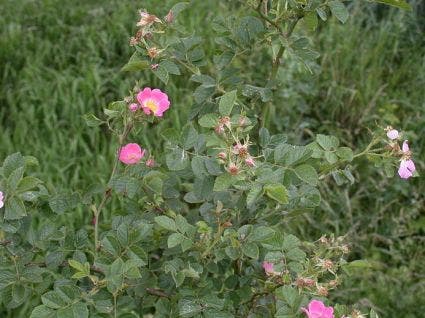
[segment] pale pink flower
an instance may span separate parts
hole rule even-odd
[[[392,129],[388,131],[387,132],[387,137],[392,140],[394,140],[398,138],[399,136],[399,132],[397,130],[393,129]]]
[[[4,195],[2,191],[0,191],[0,207],[1,209],[4,205],[4,200],[3,202],[4,198]]]
[[[262,266],[263,268],[267,275],[268,274],[274,274],[274,267],[273,263],[265,261],[262,264]]]
[[[144,156],[145,150],[141,148],[138,144],[134,143],[130,143],[121,148],[119,155],[119,160],[125,164],[129,165],[133,164],[137,164],[141,159]]]
[[[407,140],[406,139],[403,143],[402,148],[403,155],[398,171],[399,176],[403,179],[407,179],[413,176],[413,172],[414,173],[416,169],[415,165],[413,161],[410,157],[411,155]]]
[[[139,109],[139,105],[136,103],[131,103],[129,106],[129,110],[133,112],[137,111]]]
[[[253,158],[250,156],[248,156],[245,160],[245,164],[250,167],[255,167],[255,162],[254,158]]]
[[[303,312],[307,315],[308,318],[334,318],[334,313],[333,315],[334,310],[332,306],[326,307],[322,301],[317,300],[313,300],[308,304],[308,309],[304,308],[302,308]]]
[[[169,109],[170,103],[167,94],[163,93],[160,89],[152,89],[147,87],[140,91],[137,95],[137,99],[141,106],[144,112],[149,115],[149,114],[153,113],[153,115],[158,117],[162,117],[164,112]]]

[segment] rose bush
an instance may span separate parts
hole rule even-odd
[[[351,162],[364,155],[392,176],[397,168],[401,178],[409,178],[416,174],[411,152],[406,141],[399,147],[402,134],[391,127],[376,129],[367,148],[357,153],[341,144],[337,137],[320,134],[300,145],[292,145],[284,134],[272,135],[266,127],[271,115],[270,108],[281,84],[279,74],[285,54],[297,59],[309,70],[317,55],[306,36],[332,15],[344,23],[349,16],[345,5],[339,1],[252,1],[234,3],[245,15],[230,12],[226,17],[218,16],[212,26],[217,34],[215,52],[211,65],[202,47],[202,39],[179,26],[178,14],[189,5],[179,2],[162,18],[142,10],[137,32],[129,41],[136,50],[122,71],[151,71],[164,85],[160,88],[144,87],[138,82],[129,96],[106,107],[101,119],[90,113],[85,118],[89,126],[106,126],[117,139],[117,152],[107,184],[82,191],[54,194],[38,179],[28,174],[29,169],[38,164],[35,158],[15,153],[5,159],[1,168],[0,201],[2,217],[0,237],[1,253],[0,281],[2,306],[14,316],[47,317],[303,317],[362,317],[356,308],[331,303],[327,298],[344,278],[343,271],[362,264],[361,260],[347,263],[344,258],[349,252],[349,244],[343,238],[324,235],[314,242],[306,242],[288,232],[285,223],[301,214],[312,212],[322,199],[317,186],[330,175],[337,184],[354,183]],[[137,143],[144,129],[152,129],[171,107],[180,107],[167,92],[171,75],[188,76],[196,85],[188,122],[182,131],[170,128],[161,132],[166,142],[163,153],[152,153]],[[61,216],[82,205],[93,220],[86,227],[75,231],[61,224]],[[253,61],[264,60],[265,55],[270,61],[270,73],[261,75],[251,68]],[[404,8],[409,8],[405,1],[381,1]],[[111,220],[103,214],[114,206]],[[372,309],[369,316],[377,317]],[[119,202],[111,206],[111,199]]]

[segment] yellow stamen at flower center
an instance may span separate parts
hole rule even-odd
[[[158,106],[156,102],[152,100],[147,100],[145,103],[145,107],[149,108],[153,113],[156,113],[157,109],[158,111]]]

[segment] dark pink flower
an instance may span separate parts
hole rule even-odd
[[[304,308],[302,308],[302,309],[307,316],[309,318],[334,318],[334,313],[333,315],[334,310],[332,306],[326,307],[322,301],[317,300],[313,300],[308,304],[308,309]]]

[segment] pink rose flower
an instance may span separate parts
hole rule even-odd
[[[399,132],[396,130],[394,129],[392,129],[387,132],[387,136],[389,139],[394,140],[398,138],[399,136]]]
[[[329,306],[330,307],[326,307],[322,301],[317,300],[313,300],[308,304],[308,309],[304,308],[302,308],[302,309],[307,316],[309,318],[334,318],[334,316],[333,311],[334,311],[333,307]]]
[[[410,155],[411,155],[407,140],[406,139],[403,143],[402,147],[402,151],[404,154],[399,167],[398,172],[399,176],[403,179],[407,179],[413,176],[413,174],[416,170],[415,163],[411,160]]]
[[[119,160],[125,164],[129,165],[133,164],[137,164],[141,159],[144,156],[145,150],[141,148],[138,144],[134,143],[130,143],[121,148],[119,155]]]
[[[148,87],[145,88],[137,94],[137,99],[141,106],[144,112],[149,115],[149,114],[153,113],[154,116],[161,117],[165,111],[169,109],[170,103],[167,94],[163,93],[160,89],[152,89]]]
[[[262,266],[263,268],[267,275],[268,274],[274,274],[274,267],[273,263],[265,261],[262,264]]]
[[[139,109],[139,105],[136,103],[131,103],[129,106],[129,110],[133,112],[137,111]]]
[[[2,191],[0,191],[0,207],[1,209],[4,205],[4,200],[3,202],[4,198],[4,195]]]

